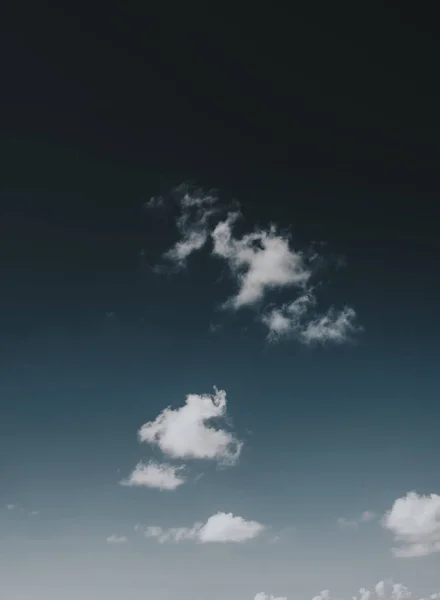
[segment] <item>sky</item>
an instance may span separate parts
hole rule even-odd
[[[125,14],[55,10],[25,23],[12,13],[1,40],[12,59],[6,69],[1,121],[0,238],[2,293],[0,299],[0,595],[19,600],[154,598],[166,600],[440,600],[440,537],[438,329],[438,181],[434,165],[438,149],[437,95],[429,75],[436,46],[428,22],[388,13],[360,24],[349,14],[341,21],[298,14],[296,22],[285,23],[256,14],[257,31],[244,16],[196,15],[198,20],[153,16],[134,6]]]

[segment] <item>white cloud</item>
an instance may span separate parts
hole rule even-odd
[[[142,486],[164,490],[174,490],[187,481],[180,473],[184,467],[179,467],[164,463],[160,464],[150,460],[147,464],[139,462],[128,478],[120,483],[127,486]]]
[[[360,588],[357,595],[353,596],[351,600],[370,600],[375,597],[380,600],[409,600],[412,596],[411,591],[404,585],[400,583],[394,583],[392,579],[386,579],[377,583],[374,587],[374,592],[364,588]],[[282,598],[260,592],[254,598],[254,600],[287,600],[284,596]],[[329,590],[325,589],[312,599],[315,600],[333,600]],[[435,592],[428,596],[418,600],[440,600],[440,592]]]
[[[354,323],[356,316],[355,310],[349,307],[345,307],[340,312],[336,311],[332,308],[324,315],[318,317],[307,324],[303,331],[301,331],[301,336],[306,343],[319,342],[325,342],[344,343],[348,338],[349,334],[356,330]]]
[[[359,589],[358,594],[352,597],[352,600],[371,600],[374,596],[379,599],[394,600],[408,600],[412,595],[408,588],[404,585],[400,583],[394,583],[392,579],[386,579],[378,582],[375,586],[373,592],[363,587]],[[331,596],[329,590],[323,590],[321,593],[312,600],[331,600]]]
[[[350,519],[343,517],[338,517],[337,522],[340,526],[353,527],[357,527],[362,523],[369,522],[375,519],[376,515],[371,511],[364,511],[360,516]]]
[[[435,494],[425,495],[420,495],[415,492],[410,492],[405,496],[397,499],[390,510],[385,514],[382,520],[382,526],[394,534],[395,540],[399,545],[392,549],[395,556],[404,558],[409,557],[424,556],[440,551],[440,495]]]
[[[7,510],[14,510],[16,507],[16,505],[14,504],[7,504],[6,507]]]
[[[128,542],[127,537],[124,536],[112,535],[106,538],[107,543],[114,544],[122,544]]]
[[[254,600],[287,600],[287,598],[285,597],[279,597],[274,596],[271,594],[267,594],[263,592],[262,592],[255,594]]]
[[[256,537],[265,529],[263,525],[255,521],[248,521],[239,516],[235,516],[231,513],[227,513],[219,512],[208,519],[205,524],[198,522],[190,527],[184,527],[164,529],[158,526],[149,526],[145,531],[146,537],[157,539],[160,543],[169,542],[178,542],[186,540],[192,540],[201,543],[223,543],[227,542],[234,543],[246,542]]]
[[[211,426],[208,423],[214,419],[225,418],[227,407],[226,395],[224,391],[215,389],[214,394],[210,395],[189,394],[183,407],[176,409],[167,408],[153,421],[145,423],[138,432],[140,441],[157,445],[163,453],[173,458],[212,459],[224,464],[235,464],[241,451],[242,445],[231,432]]]
[[[172,542],[178,543],[178,542],[190,540],[197,540],[199,531],[202,526],[202,523],[196,523],[191,527],[181,527],[165,529],[159,526],[150,526],[145,529],[145,536],[148,538],[153,538],[157,539],[159,543]]]
[[[298,297],[295,301],[273,308],[262,314],[261,321],[269,329],[268,340],[274,342],[293,337],[306,344],[319,343],[342,343],[348,340],[351,333],[355,332],[359,328],[355,325],[356,313],[352,308],[346,307],[339,312],[332,308],[323,315],[313,315],[313,309],[317,303],[313,291],[309,290],[304,294]]]
[[[30,511],[29,514],[31,516],[37,516],[39,515],[39,511],[33,510],[34,511]]]
[[[205,245],[209,238],[210,233],[209,222],[212,216],[218,213],[218,209],[215,205],[218,200],[215,196],[206,194],[199,190],[191,192],[187,190],[184,194],[180,196],[180,215],[177,221],[177,227],[181,237],[177,243],[169,250],[165,253],[164,257],[181,267],[185,265],[187,258],[194,252],[202,249]],[[178,188],[176,191],[182,190],[182,188]]]
[[[226,260],[232,273],[236,277],[239,288],[237,294],[228,301],[227,305],[235,309],[254,305],[262,300],[268,290],[290,287],[303,288],[311,276],[311,272],[307,267],[303,253],[292,248],[288,236],[278,233],[274,226],[267,230],[261,230],[235,238],[232,233],[232,227],[238,217],[238,213],[230,213],[227,219],[217,224],[212,234],[214,246],[213,255]]]
[[[365,588],[360,588],[359,593],[359,600],[370,600],[372,593],[371,591]]]
[[[293,338],[305,344],[330,342],[344,343],[350,334],[361,329],[355,326],[356,314],[352,308],[346,307],[339,311],[332,308],[325,313],[316,315],[311,310],[316,302],[310,286],[311,277],[316,275],[318,255],[302,251],[293,247],[290,236],[279,231],[275,225],[239,236],[234,229],[241,214],[236,206],[233,210],[221,204],[216,196],[184,185],[173,190],[174,199],[178,204],[180,212],[176,225],[181,238],[163,256],[177,267],[185,267],[188,256],[206,247],[208,240],[212,242],[211,255],[226,262],[237,286],[237,292],[223,304],[223,308],[238,310],[245,307],[254,307],[264,302],[269,292],[279,290],[294,289],[301,295],[295,300],[264,312],[260,320],[269,328],[268,338],[272,341],[288,338]],[[146,204],[150,208],[164,207],[164,198],[153,198]],[[221,217],[228,211],[227,217]]]
[[[242,542],[252,539],[261,533],[265,529],[263,525],[255,521],[248,521],[239,516],[235,516],[231,513],[224,513],[220,512],[215,515],[211,516],[199,532],[199,538],[201,542]]]

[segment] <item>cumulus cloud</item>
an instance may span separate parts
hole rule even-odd
[[[382,520],[383,527],[393,533],[398,546],[393,548],[394,556],[405,558],[429,555],[440,551],[440,494],[420,495],[415,492],[410,492],[405,496],[397,499],[390,510],[385,514]]]
[[[106,539],[107,543],[112,544],[122,544],[127,542],[129,540],[126,538],[128,537],[115,535],[114,534],[109,536]]]
[[[214,394],[208,395],[189,394],[186,398],[185,405],[177,409],[166,408],[155,420],[146,423],[139,429],[139,441],[158,446],[164,454],[177,459],[211,459],[223,464],[236,464],[243,444],[230,432],[224,429],[214,427],[211,423],[214,419],[222,419],[226,418],[227,404],[225,391],[215,389]]]
[[[7,510],[14,510],[16,507],[16,505],[14,504],[7,504],[6,507]]]
[[[180,466],[179,467],[164,463],[160,464],[154,461],[150,461],[146,464],[139,462],[128,478],[128,479],[121,481],[121,485],[132,486],[141,486],[163,490],[174,490],[187,480],[180,474],[184,467]]]
[[[275,225],[267,230],[261,230],[235,238],[232,233],[232,227],[238,217],[238,213],[230,213],[227,219],[217,224],[212,234],[213,242],[213,255],[225,259],[238,283],[238,293],[228,301],[227,306],[237,309],[254,305],[262,300],[268,290],[295,287],[303,288],[311,276],[311,272],[307,267],[303,253],[292,248],[288,237],[277,232]]]
[[[145,531],[146,537],[157,539],[160,543],[169,542],[179,542],[187,540],[192,540],[201,543],[240,543],[248,541],[258,536],[264,529],[263,525],[255,521],[248,521],[239,516],[235,516],[231,513],[219,512],[208,519],[206,523],[196,522],[192,527],[184,527],[164,529],[159,526],[149,526]]]
[[[338,517],[337,522],[340,526],[347,527],[357,527],[363,523],[369,522],[375,519],[376,515],[371,511],[367,510],[357,517],[349,519],[344,517]]]

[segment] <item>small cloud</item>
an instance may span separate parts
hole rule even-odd
[[[128,540],[126,536],[111,535],[106,538],[107,543],[112,544],[122,544],[127,543]]]
[[[165,198],[162,196],[154,196],[144,203],[144,205],[145,209],[150,210],[154,210],[163,208],[165,205]]]
[[[166,463],[161,464],[151,461],[147,465],[139,461],[134,470],[130,475],[128,479],[122,481],[120,485],[131,486],[142,486],[162,490],[174,490],[181,485],[187,480],[179,473],[185,468],[181,466],[177,467]]]
[[[35,511],[30,511],[29,514],[31,516],[38,516],[40,514],[39,511],[37,511],[33,510]]]
[[[191,254],[202,249],[208,241],[210,233],[210,221],[220,210],[217,204],[219,199],[213,194],[207,194],[200,189],[192,189],[188,186],[184,185],[174,190],[174,196],[179,206],[180,214],[176,222],[177,228],[181,238],[164,254],[164,258],[173,263],[179,268],[185,267],[187,260]]]
[[[267,594],[263,592],[262,592],[255,594],[254,600],[288,600],[286,599],[288,598],[284,597],[275,596],[271,594]]]
[[[392,508],[382,518],[382,526],[393,533],[398,546],[392,549],[394,556],[403,558],[418,557],[440,552],[440,494],[420,495],[414,491],[394,501]]]
[[[364,511],[360,516],[350,519],[343,517],[339,517],[337,520],[338,525],[345,527],[358,527],[362,523],[369,522],[375,519],[376,515],[371,511]]]
[[[294,527],[285,527],[277,532],[268,539],[268,543],[270,544],[274,544],[283,540],[287,538],[296,531]]]
[[[215,389],[214,395],[207,395],[189,394],[186,399],[185,405],[177,409],[166,408],[155,420],[145,423],[139,431],[139,438],[141,442],[145,442],[159,447],[163,453],[173,458],[183,459],[187,458],[216,460],[222,464],[236,464],[241,451],[242,444],[232,433],[224,429],[215,428],[209,424],[213,419],[226,418],[227,403],[225,391]]]
[[[316,304],[315,294],[310,290],[294,301],[277,308],[272,308],[264,313],[261,318],[262,323],[269,329],[268,340],[272,342],[277,342],[283,339],[295,338],[305,344],[309,345],[315,343],[343,343],[347,341],[352,333],[356,332],[359,328],[355,325],[356,315],[353,309],[346,307],[339,312],[332,308],[328,310],[326,314],[316,316],[313,311]]]
[[[208,519],[205,524],[198,522],[190,527],[184,527],[165,529],[159,526],[149,526],[145,531],[146,537],[158,539],[159,543],[172,542],[177,543],[186,540],[196,541],[199,543],[242,543],[250,540],[258,536],[265,528],[263,525],[255,521],[248,521],[239,516],[235,516],[231,513],[227,513],[219,512]]]
[[[15,504],[7,504],[6,507],[7,510],[15,510],[13,509],[17,508]]]
[[[222,324],[210,323],[209,327],[209,331],[211,334],[215,334],[220,332],[222,329]]]

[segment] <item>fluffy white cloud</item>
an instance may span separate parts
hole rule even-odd
[[[107,543],[114,544],[120,544],[125,543],[128,541],[126,537],[125,536],[111,535],[106,538]]]
[[[151,461],[148,464],[138,463],[128,479],[121,481],[121,485],[132,486],[142,486],[164,490],[174,490],[187,480],[180,474],[184,467],[178,467],[165,463],[161,464]]]
[[[217,224],[212,234],[213,242],[213,254],[226,260],[233,274],[237,280],[239,288],[237,293],[227,304],[236,309],[256,304],[264,298],[266,292],[271,289],[280,289],[288,287],[295,287],[303,288],[311,276],[311,272],[307,267],[302,253],[291,248],[289,238],[277,232],[274,226],[267,230],[261,230],[235,238],[232,233],[232,227],[239,213],[230,213],[227,219]]]
[[[385,514],[382,520],[382,526],[394,534],[395,540],[399,545],[392,550],[396,557],[409,557],[424,556],[440,551],[440,495],[435,494],[425,495],[420,495],[415,492],[410,492],[405,496],[397,499],[390,510]]]
[[[192,540],[202,543],[223,543],[227,542],[238,543],[250,540],[258,536],[264,529],[263,525],[255,521],[248,521],[239,516],[235,516],[231,513],[227,513],[219,512],[208,519],[205,524],[198,522],[191,527],[185,527],[165,529],[158,526],[149,526],[145,531],[146,537],[155,538],[161,543],[170,541],[174,542],[178,542],[186,540]]]
[[[227,407],[226,395],[225,391],[215,389],[214,395],[207,395],[189,394],[186,399],[185,405],[177,409],[166,408],[155,420],[145,423],[139,431],[139,439],[143,442],[156,445],[167,455],[173,458],[213,459],[225,464],[233,464],[238,460],[242,445],[231,432],[223,429],[216,428],[209,424],[214,419],[225,418]]]
[[[356,527],[362,523],[369,522],[375,519],[376,515],[371,511],[364,511],[359,517],[348,519],[344,517],[339,517],[336,522],[341,526]]]
[[[254,538],[263,531],[264,526],[256,521],[248,521],[239,516],[235,516],[231,513],[227,513],[219,512],[208,519],[199,532],[199,538],[202,543],[209,542],[243,542]]]
[[[6,507],[7,510],[14,510],[16,507],[16,505],[14,504],[7,504]]]

